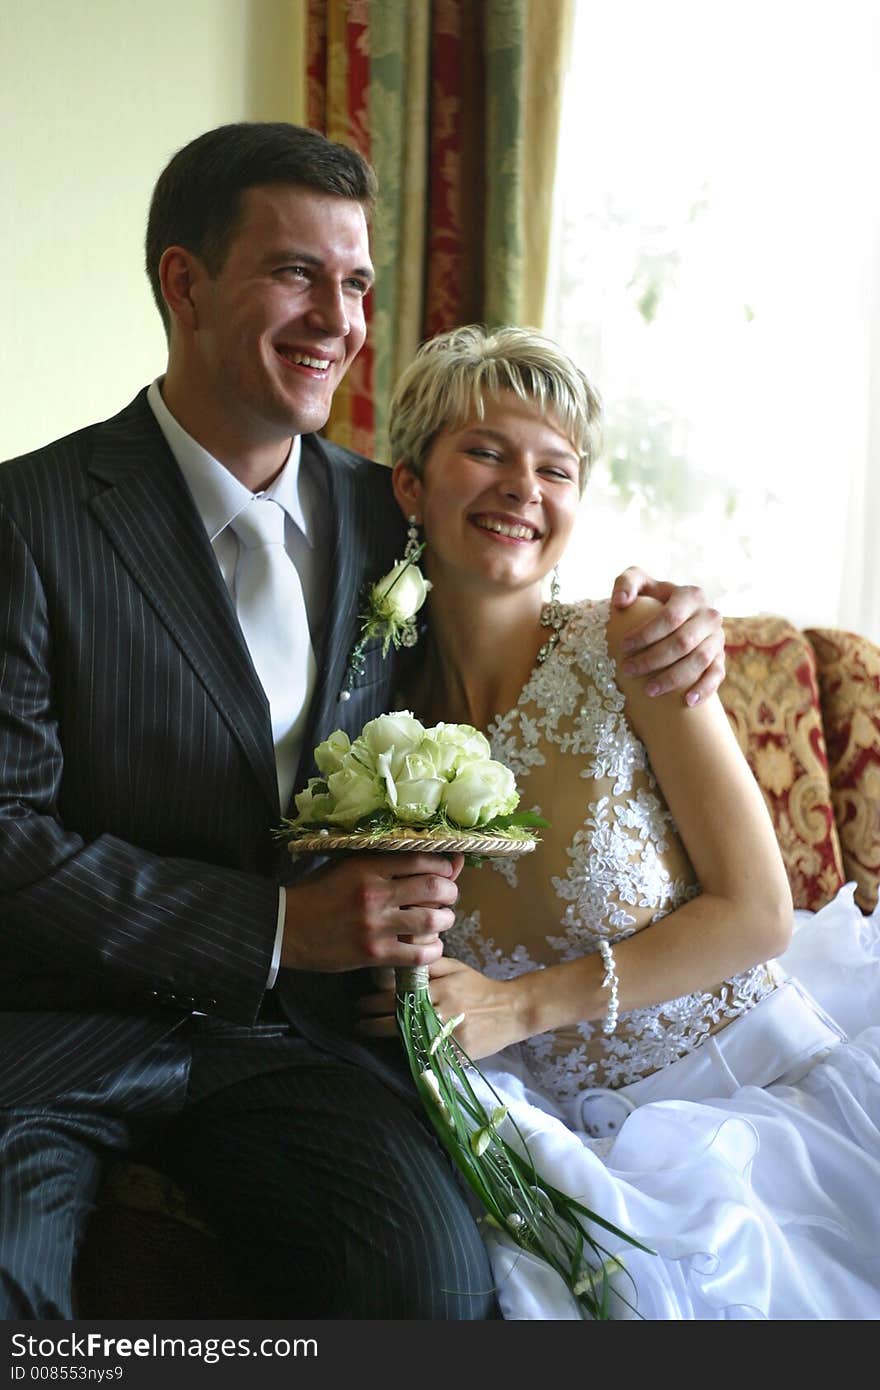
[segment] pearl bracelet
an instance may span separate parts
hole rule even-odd
[[[602,1026],[603,1033],[607,1035],[614,1033],[617,1025],[619,1009],[619,1000],[618,996],[619,978],[611,945],[604,939],[600,939],[598,946],[598,951],[605,967],[605,973],[601,988],[610,990],[610,996],[607,1010]]]

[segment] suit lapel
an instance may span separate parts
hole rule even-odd
[[[276,772],[268,705],[243,640],[231,601],[192,498],[142,392],[125,411],[99,428],[90,472],[109,485],[90,499],[92,512],[223,717],[250,764],[276,818],[279,811]]]
[[[349,653],[354,643],[358,629],[359,580],[362,573],[363,557],[358,555],[354,521],[356,513],[353,470],[343,464],[334,466],[322,441],[312,435],[302,443],[318,453],[325,469],[332,521],[333,544],[329,559],[328,582],[328,601],[320,654],[318,680],[302,750],[297,788],[304,784],[311,766],[314,746],[336,727],[339,713],[338,701]]]
[[[328,577],[329,599],[320,651],[318,682],[304,739],[296,785],[299,790],[313,770],[314,747],[345,722],[346,706],[338,701],[345,679],[349,656],[360,632],[361,594],[365,584],[377,581],[390,566],[403,536],[403,526],[390,486],[390,470],[357,459],[316,436],[305,436],[302,447],[316,451],[326,472],[333,538]],[[394,662],[387,662],[389,689]],[[382,701],[388,691],[376,691],[376,699]],[[376,708],[365,717],[379,712]]]

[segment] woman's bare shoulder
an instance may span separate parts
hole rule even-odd
[[[618,656],[623,638],[631,631],[649,621],[661,611],[663,606],[658,600],[645,596],[639,596],[626,608],[610,606],[606,630],[606,634],[609,653],[613,656]]]

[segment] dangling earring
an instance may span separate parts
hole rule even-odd
[[[551,579],[550,599],[542,608],[540,623],[542,627],[551,629],[550,635],[547,640],[538,651],[536,660],[538,664],[543,664],[559,641],[560,634],[568,616],[565,608],[560,601],[560,584],[558,572],[558,568],[554,568]]]
[[[407,518],[408,525],[407,530],[407,539],[403,557],[405,560],[417,558],[417,553],[420,553],[421,545],[416,516],[413,514]]]
[[[425,545],[420,538],[417,519],[414,513],[407,517],[407,538],[402,560],[414,565],[421,555]],[[418,630],[413,616],[402,625],[400,635],[400,645],[409,648],[415,646],[418,640]],[[432,586],[424,580],[427,590]]]
[[[558,566],[552,571],[549,608],[551,617],[551,626],[558,627],[559,623],[555,620],[561,616],[561,612],[560,595],[561,589],[559,577]]]

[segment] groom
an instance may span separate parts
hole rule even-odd
[[[427,964],[439,957],[456,898],[456,864],[429,855],[356,857],[305,876],[272,843],[290,788],[306,781],[313,747],[337,726],[353,731],[393,702],[392,665],[371,649],[355,682],[346,681],[347,657],[358,635],[357,594],[400,555],[404,538],[387,471],[319,438],[336,388],[365,341],[364,299],[373,280],[367,227],[375,193],[373,173],[356,152],[285,123],[224,126],[195,139],[172,159],[154,189],[147,235],[147,268],[169,341],[166,373],[116,416],[0,467],[0,1318],[70,1318],[72,1267],[105,1155],[150,1145],[210,1211],[264,1317],[480,1319],[495,1316],[483,1246],[464,1199],[415,1102],[396,1047],[354,1041],[351,1009],[367,966]],[[298,716],[280,738],[239,602],[247,542],[237,527],[258,493],[278,507],[303,625],[289,680],[303,691]],[[696,591],[652,586],[669,601],[637,660],[661,685],[710,693],[721,679],[719,622]],[[618,583],[631,596],[648,582],[633,570]]]

